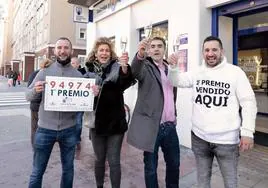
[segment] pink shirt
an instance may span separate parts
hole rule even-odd
[[[162,115],[161,122],[162,123],[169,121],[174,122],[176,119],[175,115],[175,111],[174,98],[173,87],[167,77],[165,73],[165,67],[162,63],[161,65],[157,64],[155,65],[157,65],[159,69],[161,74],[161,78],[163,90],[164,96],[164,106]]]

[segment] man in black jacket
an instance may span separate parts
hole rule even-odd
[[[14,71],[12,75],[13,83],[14,88],[16,85],[16,80],[17,82],[18,75],[16,71]]]
[[[33,148],[33,145],[34,137],[37,127],[39,126],[37,125],[38,119],[38,112],[41,100],[41,95],[40,98],[30,102],[31,118],[31,143]],[[28,82],[27,87],[29,87],[37,74],[40,70],[40,69],[37,70],[31,73],[28,79]]]
[[[145,39],[140,42],[138,47],[138,51],[133,60],[131,66],[133,76],[138,82],[138,95],[137,100],[129,128],[127,142],[138,149],[144,151],[143,159],[144,163],[144,172],[146,188],[158,188],[157,170],[158,162],[158,152],[160,147],[161,147],[166,165],[166,188],[179,188],[179,182],[180,152],[179,141],[176,129],[176,124],[175,95],[174,89],[171,83],[167,78],[168,70],[167,62],[164,60],[164,56],[166,48],[166,43],[164,39],[160,37],[154,37],[150,39]]]
[[[80,159],[81,149],[81,141],[82,125],[83,122],[82,121],[84,112],[77,112],[76,117],[77,135],[77,139],[78,141],[76,147],[76,159]],[[85,68],[81,68],[80,62],[79,61],[77,57],[72,57],[71,60],[71,65],[76,69],[77,69],[83,76],[86,72]]]

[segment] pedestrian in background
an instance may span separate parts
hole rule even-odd
[[[83,75],[87,72],[85,68],[86,67],[81,67],[81,63],[77,57],[72,57],[71,60],[71,65],[75,68]]]
[[[76,119],[77,135],[77,141],[76,150],[76,154],[75,158],[79,160],[80,159],[81,151],[81,136],[82,130],[83,116],[84,112],[77,112],[76,115]],[[80,62],[79,61],[77,57],[72,57],[71,60],[71,65],[76,69],[77,69],[83,76],[86,72],[85,68],[81,68]]]
[[[40,93],[42,93],[42,97],[39,109],[38,127],[36,131],[34,142],[34,147],[33,166],[32,173],[30,177],[29,188],[42,188],[42,180],[53,148],[55,143],[58,142],[60,150],[62,169],[62,173],[60,187],[63,188],[73,188],[74,166],[75,147],[77,142],[76,135],[76,112],[47,111],[44,110],[44,97],[45,83],[46,76],[73,77],[82,77],[81,73],[73,68],[71,64],[72,46],[71,42],[68,38],[62,37],[57,40],[55,45],[54,54],[56,57],[56,61],[47,68],[39,71],[26,93],[26,100],[32,101],[40,97]]]
[[[138,82],[138,96],[130,124],[127,141],[131,145],[144,151],[144,171],[146,188],[158,188],[157,170],[158,162],[158,155],[159,147],[161,147],[166,165],[166,188],[179,188],[179,177],[180,155],[179,141],[176,129],[175,100],[176,91],[167,78],[168,68],[167,62],[163,59],[166,48],[166,43],[164,39],[160,37],[154,37],[151,39],[145,39],[140,42],[138,47],[138,51],[133,60],[131,65],[133,76]],[[147,53],[149,57],[145,57]]]
[[[11,87],[13,86],[13,77],[12,79],[13,75],[13,72],[11,68],[10,68],[7,74],[8,82],[8,86]]]
[[[13,87],[17,86],[16,85],[16,84],[18,77],[18,73],[15,71],[14,70],[12,75],[13,83]]]
[[[35,99],[30,102],[31,118],[31,142],[33,150],[34,148],[33,143],[34,145],[34,139],[35,135],[38,125],[38,113],[40,104],[42,97],[42,93],[39,94],[41,95],[35,98],[37,99]],[[49,59],[46,59],[40,63],[40,69],[37,70],[33,72],[29,75],[27,87],[29,87],[40,70],[49,67],[52,63],[53,62]]]
[[[245,151],[253,147],[253,134],[255,130],[255,122],[257,110],[255,96],[248,79],[245,73],[239,67],[227,62],[224,56],[222,43],[220,39],[213,36],[209,36],[204,40],[202,49],[204,62],[203,66],[199,72],[193,74],[189,73],[180,73],[177,63],[178,61],[178,54],[173,54],[168,58],[171,65],[169,73],[169,78],[174,86],[185,87],[192,87],[193,91],[192,131],[191,137],[192,143],[192,149],[196,158],[198,186],[200,188],[211,188],[210,184],[212,172],[212,167],[214,156],[217,160],[223,177],[225,188],[236,188],[238,183],[237,180],[237,171],[239,152],[239,146],[241,151]],[[242,111],[242,120],[240,117],[240,106]]]
[[[109,39],[105,37],[101,37],[96,40],[92,50],[89,54],[86,65],[90,72],[85,75],[86,77],[90,74],[94,73],[100,82],[100,91],[98,95],[95,99],[94,107],[95,109],[95,128],[91,129],[90,133],[95,156],[95,173],[96,183],[98,188],[103,188],[105,173],[105,162],[107,157],[110,169],[111,188],[120,188],[121,180],[121,169],[120,158],[121,150],[124,134],[127,130],[127,123],[125,118],[124,101],[123,94],[125,89],[126,89],[132,84],[132,76],[129,64],[127,64],[129,59],[127,52],[123,53],[121,57],[118,58]]]
[[[22,84],[21,83],[22,78],[20,73],[18,73],[18,79],[17,77],[18,85]]]

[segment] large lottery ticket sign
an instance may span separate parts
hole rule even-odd
[[[46,111],[93,111],[94,95],[91,87],[95,84],[95,79],[78,78],[60,77],[50,76],[46,76],[45,95],[45,102],[44,107]]]

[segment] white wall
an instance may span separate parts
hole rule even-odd
[[[223,5],[229,3],[231,3],[239,0],[206,0],[206,7],[209,8],[213,8],[217,6]]]
[[[86,54],[88,55],[92,48],[95,40],[97,37],[96,29],[96,25],[95,23],[91,23],[91,22],[87,24],[87,43]]]
[[[91,48],[95,38],[101,36],[116,36],[116,42],[117,52],[119,53],[120,36],[125,35],[130,39],[127,48],[130,55],[130,59],[132,59],[137,50],[137,46],[139,41],[139,29],[147,25],[151,22],[154,24],[165,21],[168,21],[168,36],[169,54],[172,53],[172,42],[176,36],[186,33],[188,34],[188,71],[193,71],[198,70],[202,61],[201,51],[203,39],[211,34],[211,9],[207,9],[207,0],[202,0],[198,1],[194,0],[183,1],[165,0],[141,0],[131,5],[102,19],[93,24],[89,24],[88,29],[88,50]],[[181,144],[188,147],[191,147],[190,133],[191,129],[192,93],[190,89],[179,89],[177,99],[178,119],[178,128],[177,128]],[[125,93],[125,101],[130,107],[133,110],[135,104],[137,89],[137,84],[127,90]]]
[[[232,64],[233,62],[233,30],[233,19],[228,17],[220,16],[219,19],[219,37],[222,41],[224,50],[224,53],[226,57],[228,62]]]

